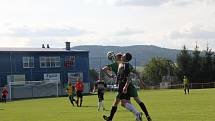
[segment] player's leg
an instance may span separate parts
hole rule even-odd
[[[80,94],[79,90],[78,92],[77,90],[77,99],[76,102],[78,108],[79,106]]]
[[[119,96],[117,96],[113,104],[111,109],[110,116],[107,116],[103,115],[103,118],[107,121],[112,121],[113,118],[117,110],[117,107],[120,101],[121,100],[117,97]]]
[[[71,96],[72,97],[72,102],[74,101],[76,103],[78,102],[74,99],[74,95]],[[76,105],[77,105],[77,104]]]
[[[79,98],[78,96],[76,101],[77,107],[79,107]]]
[[[101,107],[102,105],[103,110],[105,110],[104,103],[104,92],[101,92],[100,97]]]
[[[186,85],[184,85],[184,94],[186,94]]]
[[[98,106],[97,110],[99,111],[101,106],[100,94],[101,96],[99,89],[98,92]]]
[[[72,96],[70,94],[69,98],[70,102],[74,107],[73,99],[72,101]]]
[[[126,109],[130,111],[135,115],[136,119],[136,121],[142,121],[142,113],[138,112],[136,108],[131,104],[129,100],[123,99],[121,101],[122,106],[126,108]]]
[[[129,85],[128,89],[128,93],[130,97],[133,97],[136,102],[140,107],[145,114],[146,117],[148,121],[151,121],[151,119],[148,112],[146,107],[144,103],[142,102],[138,96],[138,94],[137,90],[133,85]]]
[[[139,98],[140,97],[134,97],[134,100],[138,103],[142,110],[144,112],[146,117],[148,121],[152,121],[151,117],[150,117],[147,109],[145,105]]]
[[[189,95],[189,85],[187,85],[187,90]]]
[[[75,98],[74,100],[74,95],[72,95],[72,101],[76,102]]]
[[[80,97],[80,108],[82,106],[83,98],[82,92],[79,94],[81,94]]]
[[[133,97],[136,102],[140,107],[144,113],[148,121],[152,121],[151,117],[150,117],[147,109],[145,105],[140,99],[138,95],[137,90],[132,84],[128,89],[130,97]]]
[[[7,103],[6,102],[6,96],[4,94],[2,97],[3,102]]]
[[[122,95],[121,99],[124,99],[122,101],[122,105],[124,105],[124,107],[132,112],[133,112],[133,115],[134,113],[136,117],[136,121],[142,121],[142,112],[138,112],[135,107],[131,104],[130,99],[130,97],[138,97],[138,94],[136,88],[132,85],[131,84],[128,88],[127,93]]]
[[[5,95],[5,104],[7,101],[7,99]]]

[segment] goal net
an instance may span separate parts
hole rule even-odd
[[[8,82],[9,86],[9,98],[10,100],[15,99],[26,98],[30,98],[47,97],[55,97],[59,96],[59,81],[49,80],[50,81],[45,80],[43,81],[26,81],[12,82]]]

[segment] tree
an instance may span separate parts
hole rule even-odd
[[[145,65],[143,72],[142,71],[144,78],[143,76],[145,83],[152,85],[157,85],[161,83],[159,82],[163,82],[162,81],[163,76],[168,76],[166,75],[172,76],[170,75],[175,75],[175,71],[176,69],[175,65],[172,61],[165,58],[159,57],[153,57],[149,62],[149,63]]]
[[[212,80],[215,81],[215,53],[213,56],[213,66],[212,71],[213,75],[212,76]]]
[[[182,80],[183,75],[186,75],[190,80],[191,74],[191,56],[188,50],[187,50],[185,45],[184,45],[182,50],[181,51],[177,56],[177,65],[179,70],[179,74],[178,74],[180,79]]]
[[[204,82],[211,82],[213,77],[212,74],[213,76],[213,70],[212,72],[213,68],[213,56],[212,58],[213,54],[212,49],[210,49],[207,45],[207,48],[205,52],[205,54],[203,58],[202,64],[203,66],[202,65],[202,70]]]
[[[200,83],[202,79],[201,67],[203,66],[201,66],[202,58],[200,55],[201,51],[200,53],[199,48],[196,44],[196,46],[193,52],[192,53],[192,57],[191,72],[192,72],[191,76],[190,81],[194,83]]]

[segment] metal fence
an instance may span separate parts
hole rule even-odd
[[[190,89],[196,89],[211,88],[215,88],[215,82],[211,82],[207,83],[190,83],[189,86]],[[184,85],[182,84],[169,84],[165,87],[163,87],[164,88],[171,89],[175,89],[184,88]],[[162,87],[160,85],[156,85],[158,86],[148,86],[149,89],[162,89]]]

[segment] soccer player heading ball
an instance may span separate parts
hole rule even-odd
[[[117,106],[121,100],[122,106],[123,104],[125,108],[133,112],[136,116],[136,121],[141,121],[142,119],[142,114],[137,111],[130,102],[130,97],[133,97],[136,102],[138,103],[142,110],[145,114],[148,121],[152,121],[151,117],[149,115],[145,105],[144,104],[140,99],[138,95],[137,91],[135,87],[132,83],[132,82],[128,80],[130,73],[133,73],[137,75],[140,80],[141,80],[139,75],[137,71],[133,68],[131,64],[129,64],[129,60],[130,62],[132,58],[132,56],[130,53],[129,53],[122,54],[116,54],[116,61],[109,65],[106,65],[102,70],[107,73],[105,73],[105,74],[110,77],[106,71],[110,70],[114,72],[117,76],[117,82],[115,83],[119,83],[119,91],[117,96],[114,102],[109,116],[103,115],[103,118],[107,121],[112,121],[113,117],[117,110]],[[127,83],[128,81],[128,84],[125,84],[125,82]],[[124,87],[128,87],[126,88],[124,90]],[[128,86],[125,86],[126,85]]]

